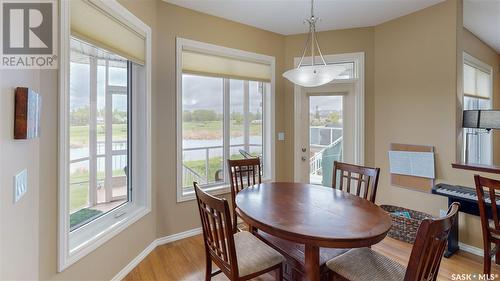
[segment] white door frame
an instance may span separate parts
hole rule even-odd
[[[354,62],[355,78],[351,79],[345,79],[337,81],[333,81],[332,83],[353,83],[354,87],[355,101],[355,150],[354,154],[355,164],[362,165],[364,164],[364,144],[365,140],[364,135],[364,97],[365,93],[364,80],[364,52],[357,52],[355,53],[351,53],[328,55],[323,56],[325,60],[328,64],[337,63]],[[300,122],[302,110],[301,107],[301,98],[303,91],[301,86],[295,85],[294,88],[294,181],[300,181],[300,175],[301,141],[301,136],[300,132],[301,128]],[[311,62],[311,57],[305,57],[303,63],[306,65]],[[300,57],[294,57],[294,65],[298,64],[300,60]],[[315,60],[319,61],[320,57],[316,57]]]

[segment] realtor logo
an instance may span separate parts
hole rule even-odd
[[[1,31],[2,47],[1,58],[1,68],[14,69],[53,69],[57,68],[56,35],[56,18],[57,13],[55,0],[48,1],[36,0],[30,1],[1,1],[1,22],[2,26]]]

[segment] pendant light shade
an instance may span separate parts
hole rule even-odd
[[[332,81],[338,73],[335,73],[333,66],[327,65],[324,59],[316,37],[316,33],[315,24],[319,19],[314,16],[314,0],[311,0],[311,17],[305,20],[305,22],[309,23],[309,32],[307,40],[303,50],[302,56],[298,65],[296,68],[289,70],[283,73],[283,76],[294,84],[305,87],[317,87],[328,83]],[[302,65],[306,53],[309,48],[311,52],[311,65]],[[321,64],[315,64],[315,51],[317,50],[322,62]]]
[[[289,70],[283,73],[283,77],[284,77],[293,83],[305,87],[315,87],[323,85],[328,83],[332,81],[335,77],[335,72],[333,66],[323,65],[311,65],[307,66],[303,66]]]

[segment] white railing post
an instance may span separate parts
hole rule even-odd
[[[208,185],[209,181],[209,149],[207,146],[206,151],[205,167],[206,177],[206,182]]]

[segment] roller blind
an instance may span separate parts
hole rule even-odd
[[[111,52],[121,56],[133,62],[143,65],[145,61],[145,47],[146,49],[145,35],[138,32],[124,22],[103,10],[97,5],[90,0],[70,0],[71,18],[71,35],[85,41]]]
[[[464,76],[464,94],[468,96],[478,97],[487,99],[491,98],[491,75],[488,73],[480,69],[475,67],[468,64],[464,64],[463,72]]]
[[[212,76],[225,77],[239,79],[263,81],[271,81],[271,66],[266,64],[233,58],[210,54],[188,50],[182,50],[182,70],[184,73],[188,73]]]

